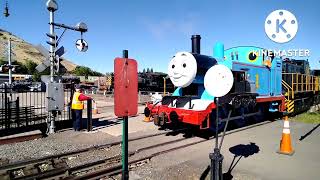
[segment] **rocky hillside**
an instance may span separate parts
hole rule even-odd
[[[38,64],[39,64],[46,58],[35,48],[37,47],[33,45],[14,35],[4,30],[0,29],[0,59],[5,60],[7,59],[7,47],[8,39],[10,38],[13,40],[12,45],[12,59],[19,62],[24,64],[27,60],[30,60]],[[75,69],[77,65],[63,58],[61,70],[65,72],[70,72]]]

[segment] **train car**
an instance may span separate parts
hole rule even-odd
[[[320,69],[314,69],[313,71],[312,69],[311,75],[316,76],[316,77],[320,76]]]
[[[310,73],[310,68],[308,60],[299,60],[286,58],[284,59],[283,60],[283,66],[282,71],[286,73],[296,73],[305,74],[309,75]]]
[[[317,73],[317,70],[310,70],[309,64],[308,60],[298,60],[285,58],[284,63],[282,77],[282,91],[285,96],[286,100],[286,111],[293,115],[301,113],[310,109],[311,106],[316,105],[320,103],[320,78]]]
[[[142,73],[138,73],[138,90],[141,91],[163,92],[165,91],[167,92],[173,92],[174,88],[172,83],[171,83],[170,79],[167,79],[167,74],[159,72],[140,72]],[[163,84],[166,83],[166,85]]]
[[[214,129],[223,127],[221,122],[219,127],[215,127],[216,110],[215,97],[211,96],[205,89],[204,84],[204,77],[208,69],[215,65],[221,64],[226,66],[233,72],[234,78],[233,88],[227,95],[222,98],[222,107],[219,106],[219,118],[225,119],[232,108],[231,119],[238,119],[235,121],[238,126],[243,126],[248,117],[255,117],[259,119],[267,114],[273,114],[285,111],[285,98],[282,94],[281,82],[282,72],[282,60],[270,53],[269,56],[264,54],[265,49],[257,47],[249,46],[236,47],[225,50],[223,44],[217,44],[214,49],[214,57],[200,54],[200,41],[201,37],[198,35],[192,35],[192,52],[178,52],[171,60],[168,67],[168,74],[175,87],[177,87],[172,96],[165,96],[160,103],[156,104],[148,103],[145,109],[145,115],[153,117],[155,124],[159,126],[170,126],[174,127],[178,124],[192,125],[201,129]]]

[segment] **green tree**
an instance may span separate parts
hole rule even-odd
[[[6,62],[2,56],[0,59],[0,65],[6,64]]]
[[[89,67],[81,66],[77,66],[73,71],[72,73],[78,76],[103,76],[103,74],[99,72],[91,70]]]
[[[37,64],[34,62],[28,59],[27,59],[25,64],[26,70],[28,74],[34,74],[36,71]]]
[[[91,69],[87,67],[83,66],[78,66],[73,70],[73,74],[77,75],[78,76],[89,76],[91,73]]]

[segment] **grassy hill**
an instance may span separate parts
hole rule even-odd
[[[36,48],[37,47],[33,45],[14,35],[4,30],[0,29],[0,60],[7,60],[7,43],[9,38],[13,39],[12,46],[12,56],[11,56],[13,60],[21,63],[24,64],[29,60],[30,60],[38,64],[42,63],[43,60],[45,60],[45,56],[40,53]],[[69,72],[73,71],[76,67],[77,65],[68,60],[64,58],[63,58],[61,70],[63,72]]]

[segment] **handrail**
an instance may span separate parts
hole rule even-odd
[[[290,88],[289,81],[293,92],[308,92],[313,91],[314,93],[320,90],[320,81],[319,83],[320,78],[315,76],[305,74],[295,73],[282,73],[283,77],[287,77],[287,78],[291,79],[291,83],[289,79],[287,83],[285,80],[284,80],[286,84],[284,85],[289,85]]]
[[[282,80],[283,85],[288,89],[291,89],[292,91],[292,87],[290,87],[290,86],[286,81]]]
[[[290,85],[283,80],[282,81],[282,85],[286,88],[288,93],[287,98],[288,101],[290,98],[290,93],[291,95],[293,100],[294,96],[292,92],[292,87],[290,87]]]

